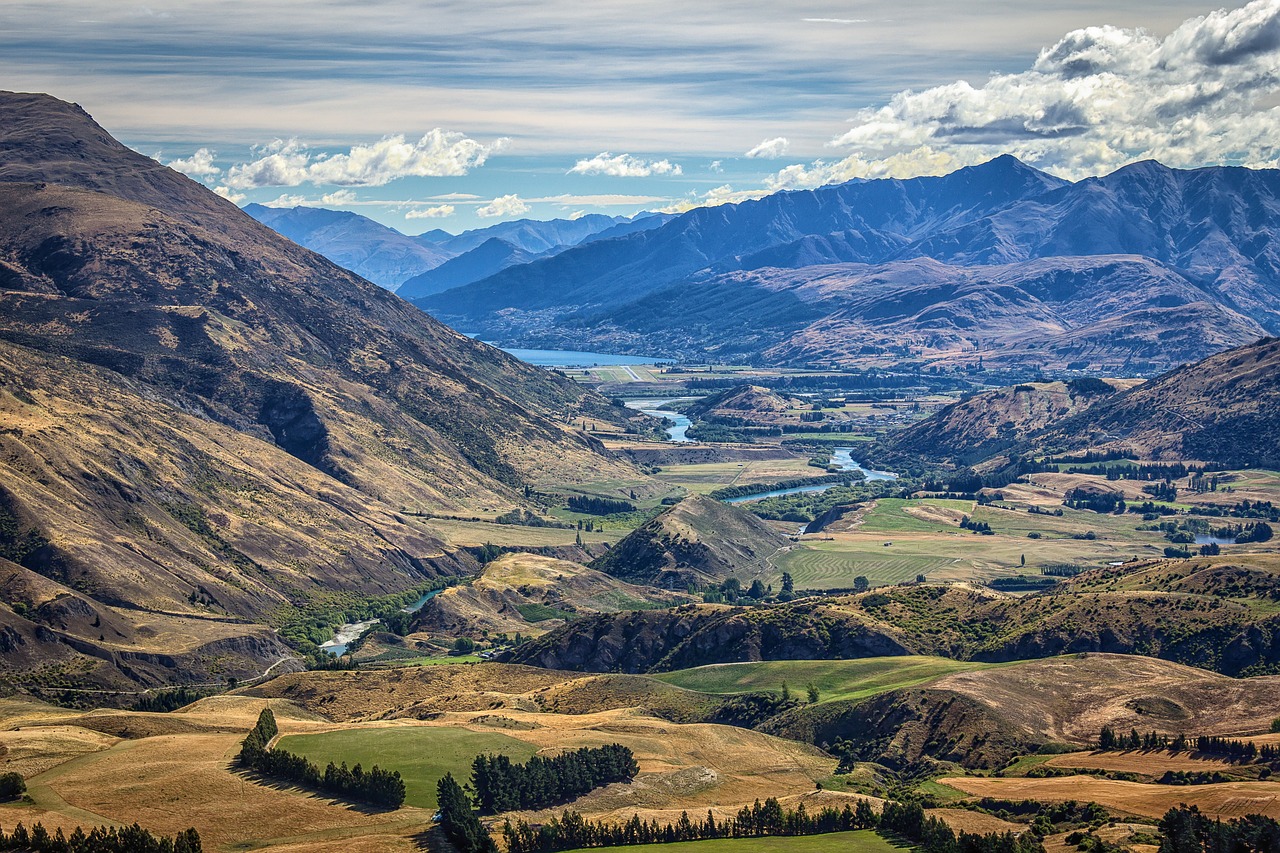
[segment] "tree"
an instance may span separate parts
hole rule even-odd
[[[754,599],[759,600],[763,599],[766,594],[766,589],[761,580],[757,578],[752,583],[747,593],[748,596]]]
[[[794,593],[794,584],[792,576],[787,572],[783,572],[781,580],[781,590],[785,593]]]
[[[820,698],[820,691],[814,683],[810,682],[807,686],[807,697],[809,703],[814,704],[818,702]]]
[[[786,702],[790,700],[791,696],[788,684],[783,680],[781,687],[781,696],[783,701]]]
[[[1020,555],[1020,566],[1025,567],[1026,563],[1026,561],[1025,554],[1021,554],[1023,555]]]
[[[0,801],[6,801],[16,799],[21,796],[26,792],[26,786],[23,777],[18,772],[7,772],[0,775]]]
[[[853,587],[856,592],[865,592],[870,588],[869,579],[865,576],[860,575],[855,577],[853,583]]]

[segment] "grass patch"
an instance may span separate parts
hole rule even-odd
[[[291,735],[281,738],[278,745],[291,752],[304,756],[323,768],[331,761],[338,763],[345,761],[349,766],[359,763],[366,768],[376,765],[400,772],[406,786],[406,805],[432,809],[436,807],[436,784],[448,772],[464,784],[469,779],[471,763],[477,754],[490,752],[508,755],[513,761],[524,762],[537,752],[536,746],[505,735],[439,727],[396,727],[392,728],[364,728],[305,735]]]
[[[533,623],[554,619],[571,620],[574,614],[537,602],[515,605],[516,609],[526,621]]]
[[[775,851],[779,853],[878,853],[890,853],[911,849],[910,845],[889,841],[870,829],[799,837],[775,837],[720,839],[669,843],[660,845],[663,853],[755,853],[759,851]]]
[[[928,521],[908,514],[905,510],[909,507],[932,506],[971,514],[975,506],[974,502],[957,500],[881,498],[867,514],[861,529],[867,532],[948,532],[956,529],[954,524]]]
[[[957,661],[939,657],[917,656],[896,656],[850,660],[819,661],[815,660],[769,661],[710,665],[650,676],[669,684],[709,694],[722,695],[762,691],[779,691],[785,681],[794,695],[803,697],[806,686],[812,682],[819,690],[820,702],[863,699],[889,691],[918,685],[952,673],[990,668],[996,664]]]
[[[958,789],[934,780],[927,780],[918,784],[917,789],[920,793],[932,795],[942,802],[954,802],[968,798],[968,794]]]

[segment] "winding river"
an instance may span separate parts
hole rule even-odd
[[[836,447],[833,453],[832,464],[838,467],[840,471],[862,471],[865,479],[869,481],[897,479],[898,474],[863,468],[852,456],[854,447]],[[725,500],[726,503],[737,504],[756,501],[779,496],[794,494],[823,492],[840,484],[834,483],[820,484],[759,492]]]
[[[684,397],[661,400],[656,399],[634,400],[626,403],[627,407],[671,422],[671,426],[665,428],[670,441],[678,443],[689,443],[694,441],[686,436],[687,431],[691,424],[691,420],[683,414],[663,408],[671,403],[687,401],[698,398]]]
[[[353,623],[347,623],[339,627],[336,632],[334,638],[321,644],[320,648],[339,657],[346,653],[349,646],[380,620],[375,619]],[[437,589],[428,592],[423,595],[415,602],[407,607],[403,608],[401,612],[412,613],[421,609],[430,599],[439,594],[443,590]]]

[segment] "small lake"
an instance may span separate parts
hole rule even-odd
[[[379,620],[369,620],[360,622],[343,624],[336,632],[334,638],[321,644],[320,648],[340,657],[345,653],[350,645],[372,627],[377,624]],[[436,589],[426,593],[408,607],[402,608],[401,612],[410,613],[417,612],[432,598],[440,593],[442,589]]]
[[[642,412],[651,416],[662,418],[672,424],[665,430],[670,441],[678,443],[688,443],[694,441],[686,436],[687,431],[691,424],[691,420],[683,414],[663,408],[672,403],[690,400],[695,398],[674,398],[665,400],[636,400],[625,403],[627,407]]]
[[[1211,544],[1226,545],[1235,544],[1235,538],[1224,538],[1203,534],[1196,534],[1194,544],[1199,545]]]
[[[856,448],[848,447],[838,447],[833,451],[832,462],[842,471],[862,471],[867,481],[883,480],[895,480],[899,475],[892,473],[863,468],[852,456]],[[769,498],[793,494],[825,492],[839,483],[829,483],[774,490],[751,494],[724,500],[725,503],[737,504],[762,500]]]

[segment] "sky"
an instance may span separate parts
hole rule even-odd
[[[412,235],[438,227],[454,233],[510,219],[675,211],[853,179],[941,174],[1006,153],[1073,180],[1149,157],[1183,169],[1220,163],[1274,168],[1280,136],[1280,0],[1217,8],[1200,1],[1020,2],[955,0],[579,1],[240,0],[134,3],[113,0],[6,1],[0,4],[0,89],[46,92],[80,104],[123,143],[178,169],[236,202],[354,210]]]

